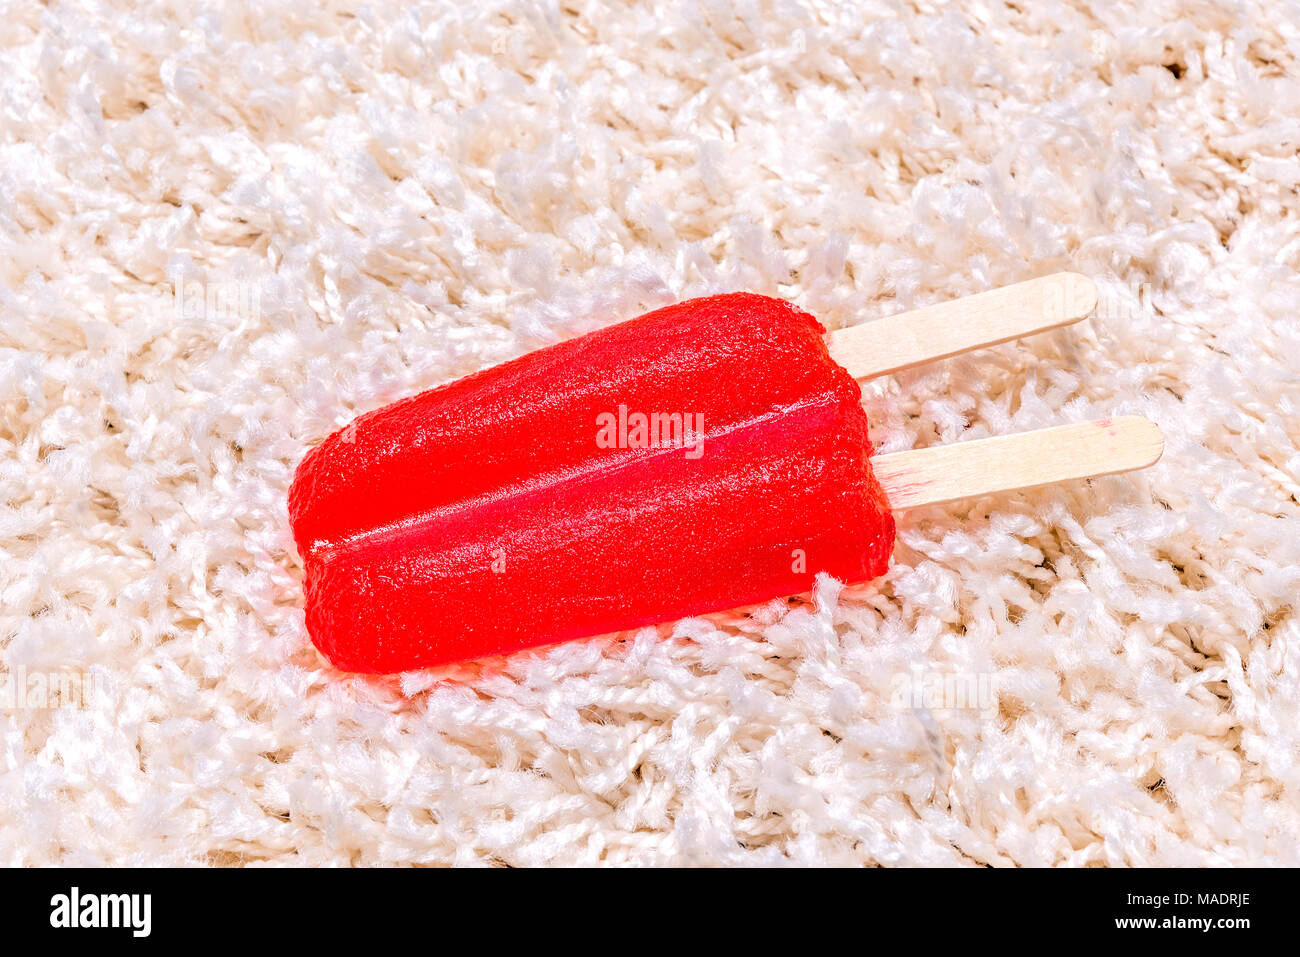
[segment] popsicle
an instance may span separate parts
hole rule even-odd
[[[289,509],[296,544],[305,564],[306,624],[316,647],[339,670],[388,673],[477,658],[805,593],[822,570],[845,582],[863,582],[885,572],[894,541],[893,507],[1149,464],[1151,436],[1143,419],[1094,423],[1086,435],[1066,429],[875,458],[857,378],[1075,321],[1090,312],[1096,296],[1087,280],[1066,273],[830,334],[811,316],[784,301],[742,292],[687,301],[549,347],[363,415],[307,452],[290,488]],[[980,454],[979,446],[1018,439],[1029,444]]]

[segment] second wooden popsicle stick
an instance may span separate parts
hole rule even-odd
[[[1097,304],[1097,288],[1090,279],[1078,273],[1061,272],[828,333],[825,339],[832,358],[858,379],[881,375],[986,346],[990,346],[1076,322],[1090,314]]]
[[[1144,468],[1157,463],[1163,452],[1163,435],[1156,424],[1139,416],[1123,416],[935,447],[873,456],[870,463],[894,511],[1002,491],[1022,489],[1065,480],[1099,476]]]

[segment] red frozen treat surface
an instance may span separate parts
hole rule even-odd
[[[530,354],[364,415],[308,452],[298,469],[288,497],[294,537],[305,563],[306,621],[315,645],[338,669],[386,674],[480,657],[808,592],[820,570],[850,584],[883,574],[894,542],[894,520],[869,464],[871,449],[857,382],[828,356],[818,321],[782,300],[740,293],[683,302]]]

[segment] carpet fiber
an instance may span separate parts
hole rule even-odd
[[[0,862],[12,863],[1180,865],[1300,862],[1300,278],[1300,10],[1295,3],[850,3],[497,3],[285,4],[12,3],[0,24],[0,637],[8,698],[0,711]],[[893,569],[880,581],[793,600],[436,672],[363,680],[332,671],[309,644],[284,498],[294,467],[310,443],[385,402],[683,297],[741,288],[789,298],[835,328],[1063,269],[1095,276],[1103,294],[1096,318],[1069,329],[865,384],[865,405],[880,449],[895,451],[1116,414],[1146,414],[1167,434],[1165,459],[1149,471],[902,513]]]

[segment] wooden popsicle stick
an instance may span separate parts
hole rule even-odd
[[[825,338],[831,357],[857,378],[877,376],[978,348],[989,346],[1077,322],[1091,313],[1097,304],[1097,288],[1090,279],[1078,273],[1061,272],[829,333]]]
[[[1163,449],[1163,433],[1152,421],[1139,416],[1124,416],[872,457],[872,468],[884,489],[892,509],[897,510],[997,492],[1022,489],[1065,480],[1105,475],[1149,467],[1160,459]]]

